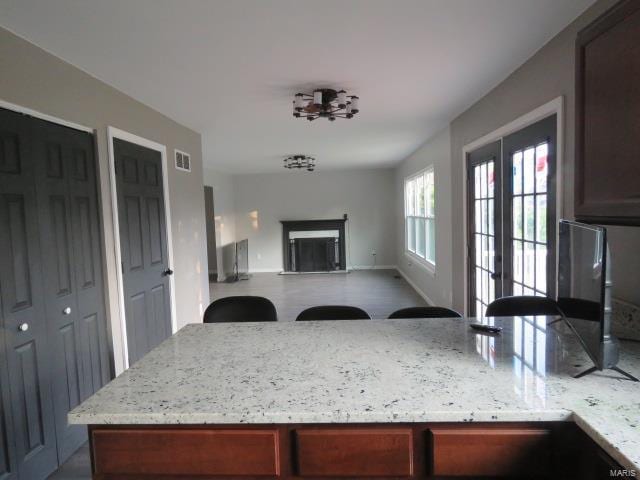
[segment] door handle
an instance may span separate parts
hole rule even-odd
[[[174,271],[169,268],[164,271],[163,270],[163,275],[166,276],[168,276],[173,275]]]
[[[496,279],[500,279],[502,276],[502,272],[495,272],[491,274],[490,275],[491,279],[496,280]]]
[[[18,330],[21,332],[26,332],[29,328],[29,324],[25,322],[26,323],[23,323],[18,326]]]

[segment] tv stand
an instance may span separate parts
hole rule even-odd
[[[625,377],[629,380],[636,382],[640,381],[639,379],[628,373],[616,366],[612,366],[607,369],[613,370],[617,372]],[[574,378],[580,378],[594,372],[600,370],[595,366],[594,366],[574,376]]]
[[[565,320],[565,318],[564,317],[561,317],[557,318],[548,323],[547,322],[547,326],[550,326],[558,322]]]

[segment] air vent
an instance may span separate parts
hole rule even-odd
[[[190,155],[184,152],[175,149],[175,165],[176,169],[188,172],[190,172],[191,168]]]

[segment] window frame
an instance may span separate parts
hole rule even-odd
[[[436,228],[436,206],[435,197],[436,193],[435,180],[435,170],[434,165],[430,165],[425,168],[406,176],[403,181],[404,245],[404,253],[410,260],[415,262],[426,269],[426,270],[434,275],[436,266],[436,240],[435,236]],[[426,197],[426,184],[425,187],[425,194],[424,215],[417,215],[418,206],[414,204],[413,213],[409,215],[409,208],[408,187],[409,183],[416,180],[420,177],[425,178],[428,173],[432,175],[434,196],[433,203],[433,207],[429,213],[428,201]],[[412,251],[409,246],[409,218],[431,220],[434,232],[432,249],[433,253],[433,261],[426,257],[429,247],[427,230],[425,221],[425,255],[421,256],[417,251]],[[415,202],[417,195],[415,188],[414,190],[413,201]]]

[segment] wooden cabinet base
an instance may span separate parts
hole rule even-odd
[[[370,478],[405,479],[476,478],[596,479],[594,468],[583,468],[601,451],[576,425],[568,423],[496,423],[474,424],[469,423],[321,425],[226,425],[90,426],[93,478],[103,480],[194,479],[311,479],[334,478],[351,479]]]
[[[276,429],[254,430],[198,429],[134,429],[112,430],[97,429],[92,432],[93,464],[95,474],[114,475],[130,474],[159,476],[164,475],[254,476],[276,476],[280,475],[278,441],[278,433]]]
[[[544,478],[551,473],[551,430],[544,429],[478,428],[450,428],[435,428],[431,430],[432,474],[439,476],[459,477],[470,476],[507,477],[517,476],[525,472],[532,477]]]

